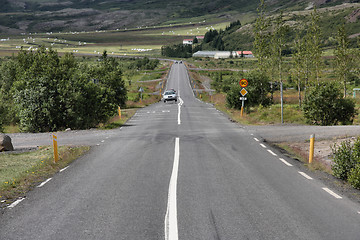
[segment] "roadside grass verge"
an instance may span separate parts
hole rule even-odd
[[[305,151],[294,144],[286,142],[274,144],[274,145],[287,153],[284,155],[287,155],[292,158],[299,161],[306,166],[309,170],[314,171],[318,171],[325,172],[331,175],[332,175],[332,171],[330,166],[318,158],[315,155],[313,161],[310,165],[309,160],[309,150]],[[309,140],[305,142],[310,145]]]
[[[281,108],[280,104],[275,104],[268,107],[259,106],[248,109],[244,112],[243,117],[241,117],[241,111],[237,109],[231,109],[226,106],[226,94],[222,93],[217,93],[210,96],[207,94],[202,94],[202,100],[215,104],[214,105],[217,109],[225,113],[233,120],[241,124],[250,125],[281,124]],[[299,108],[297,104],[285,104],[284,107],[284,122],[287,124],[306,124],[306,120],[303,116],[301,109]]]
[[[38,150],[24,153],[2,153],[0,156],[0,195],[1,205],[11,203],[15,198],[22,197],[37,184],[52,176],[60,170],[87,152],[91,148],[88,146],[77,146],[79,147],[63,146],[59,147],[59,161],[54,164],[53,155],[53,148],[48,146],[42,146]]]
[[[129,109],[121,109],[121,120],[120,117],[117,115],[112,118],[105,124],[100,124],[98,128],[102,130],[109,129],[113,129],[118,128],[124,125],[129,118],[130,118],[136,113],[137,109],[135,108],[131,108]]]

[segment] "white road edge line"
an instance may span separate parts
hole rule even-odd
[[[15,207],[16,206],[26,198],[21,198],[17,200],[7,207],[7,208],[11,208],[10,209]]]
[[[59,171],[59,172],[63,172],[64,171],[68,168],[70,167],[68,166],[64,168]]]
[[[177,210],[177,183],[179,163],[179,154],[180,150],[179,143],[179,138],[176,138],[175,143],[175,148],[173,168],[169,185],[168,200],[167,209],[165,217],[164,225],[165,229],[165,240],[178,240],[178,233]]]
[[[313,180],[313,178],[306,174],[307,173],[301,172],[299,171],[298,173],[300,174],[304,177],[309,180]]]
[[[327,192],[334,197],[338,199],[342,199],[342,197],[331,190],[327,188],[322,188],[323,190]]]
[[[292,167],[293,165],[289,163],[285,160],[283,158],[279,158],[280,162],[281,161],[286,165]]]
[[[41,188],[42,187],[47,183],[53,179],[51,178],[50,178],[46,180],[36,187]]]
[[[258,142],[259,142],[259,139],[255,138],[253,139]]]
[[[270,150],[267,150],[268,152],[274,156],[277,156],[277,154]]]
[[[267,148],[264,144],[260,144],[260,146],[264,147],[262,148]]]

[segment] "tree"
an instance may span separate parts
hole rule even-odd
[[[268,70],[269,68],[270,44],[269,21],[266,17],[265,12],[266,12],[266,8],[265,1],[261,0],[258,9],[257,8],[258,13],[258,17],[256,20],[254,33],[255,31],[255,38],[253,43],[255,51],[256,56],[258,61],[258,67],[261,72],[265,74]]]
[[[352,123],[356,113],[354,100],[350,99],[346,99],[342,98],[341,92],[334,83],[325,82],[315,86],[311,89],[309,93],[306,97],[306,101],[303,105],[304,115],[305,117],[310,123],[318,125],[335,125],[339,123],[346,124]]]
[[[126,98],[126,89],[122,77],[122,72],[118,63],[114,58],[104,57],[102,61],[94,65],[80,64],[77,62],[72,54],[66,54],[62,57],[58,56],[57,52],[51,49],[48,51],[43,47],[34,52],[30,52],[20,51],[17,57],[10,61],[16,68],[14,75],[10,74],[6,74],[14,79],[11,90],[22,130],[32,132],[55,131],[70,127],[76,129],[93,127],[102,122],[104,122],[115,113],[117,106],[125,104]]]
[[[285,122],[284,121],[283,116],[283,64],[283,59],[282,54],[283,50],[285,47],[285,37],[286,29],[284,25],[283,15],[282,12],[281,12],[275,21],[275,25],[272,36],[271,37],[271,52],[270,57],[272,66],[278,74],[278,79],[280,83],[281,105],[281,123]]]
[[[299,107],[301,107],[302,100],[301,97],[301,91],[303,79],[305,74],[304,75],[305,63],[305,59],[306,50],[305,41],[298,36],[300,35],[297,35],[295,42],[295,49],[296,51],[293,56],[294,61],[295,69],[294,69],[297,82],[298,93]]]
[[[335,50],[336,65],[336,69],[335,70],[339,78],[343,83],[343,87],[344,91],[343,94],[344,98],[346,97],[347,89],[347,81],[352,70],[354,70],[354,60],[353,53],[349,47],[349,40],[345,30],[344,24],[338,29],[338,33],[336,37],[337,43]]]
[[[320,84],[321,62],[321,57],[322,53],[321,46],[321,30],[319,26],[319,15],[315,7],[314,10],[312,14],[311,15],[311,21],[308,32],[307,33],[307,41],[308,55],[310,58],[310,63],[312,67],[315,77],[317,84]]]

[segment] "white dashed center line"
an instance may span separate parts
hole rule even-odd
[[[259,139],[255,138],[253,139],[258,142],[259,142]]]

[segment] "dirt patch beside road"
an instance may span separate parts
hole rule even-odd
[[[350,140],[354,140],[356,137],[343,137],[339,138],[325,139],[315,141],[314,158],[314,162],[310,165],[308,164],[310,144],[309,141],[295,142],[283,142],[274,145],[281,148],[279,149],[286,155],[298,161],[296,166],[303,171],[307,171],[314,177],[321,180],[327,186],[339,193],[359,203],[360,203],[360,190],[354,189],[350,184],[345,181],[338,179],[332,175],[331,164],[332,166],[332,146],[336,145],[339,146],[343,141]]]

